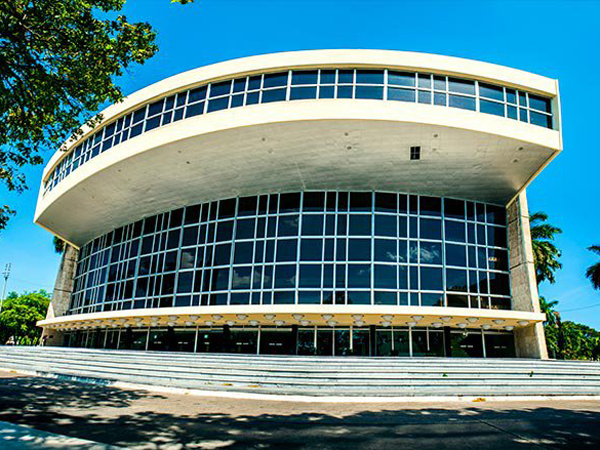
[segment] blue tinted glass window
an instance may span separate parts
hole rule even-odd
[[[446,77],[442,76],[435,75],[433,76],[434,84],[434,89],[436,90],[440,90],[445,91],[446,89]]]
[[[261,81],[262,77],[259,75],[255,76],[251,76],[249,79],[248,88],[249,90],[253,90],[260,89],[261,85]]]
[[[229,97],[223,97],[221,98],[209,100],[207,110],[207,112],[212,112],[220,110],[227,109],[228,107],[229,101]]]
[[[420,244],[420,264],[442,264],[442,247],[440,243],[422,241]]]
[[[237,79],[234,81],[233,88],[233,92],[243,92],[246,88],[246,78],[240,78],[242,79]]]
[[[334,84],[335,82],[335,70],[321,70],[320,73],[320,83],[323,84]]]
[[[295,87],[291,88],[290,96],[290,100],[313,99],[317,97],[317,87]]]
[[[323,255],[322,257],[323,239],[301,239],[301,246],[300,257],[301,261],[322,261]]]
[[[443,290],[443,285],[442,268],[422,267],[420,269],[421,280],[420,282],[422,290]]]
[[[418,93],[418,102],[420,103],[427,104],[431,104],[432,98],[431,92],[427,91],[419,90]]]
[[[529,107],[537,110],[549,113],[551,112],[551,104],[550,99],[537,96],[529,93]]]
[[[449,95],[449,106],[464,109],[476,111],[476,102],[475,98],[456,95]]]
[[[348,288],[369,288],[371,279],[371,269],[370,265],[364,264],[349,264],[348,267]]]
[[[400,72],[392,71],[388,71],[388,84],[393,85],[402,86],[406,86],[415,87],[415,73]]]
[[[267,103],[271,102],[282,101],[286,99],[286,89],[284,88],[282,89],[275,89],[271,90],[263,91],[262,96],[262,103]]]
[[[346,84],[350,84],[353,83],[354,71],[352,70],[339,70],[338,73],[338,83]]]
[[[319,98],[334,98],[335,96],[335,87],[333,86],[321,86],[319,89]]]
[[[518,93],[519,101],[519,105],[525,107],[527,106],[527,98],[526,93],[522,92],[520,92]]]
[[[485,100],[481,99],[480,102],[480,112],[491,114],[499,116],[505,116],[504,108],[504,104]]]
[[[458,266],[462,267],[466,266],[466,248],[464,245],[450,244],[445,244],[446,256],[446,265],[451,266]]]
[[[163,108],[164,100],[162,99],[158,101],[150,104],[148,110],[148,117],[149,117],[153,116],[162,112]]]
[[[217,83],[212,83],[210,86],[210,97],[215,97],[229,94],[231,90],[231,86],[232,84],[231,80],[226,81]]]
[[[314,264],[312,265],[306,265],[302,264],[304,265],[300,265],[300,269],[299,288],[321,288],[321,265]]]
[[[514,104],[516,104],[516,91],[513,89],[508,89],[507,87],[506,92],[506,98],[507,102]]]
[[[513,106],[508,105],[507,108],[507,117],[517,120],[517,108]]]
[[[259,92],[251,92],[246,94],[246,105],[248,105],[257,104],[259,101]]]
[[[294,71],[292,74],[292,85],[302,85],[317,84],[318,78],[318,70],[313,70],[311,71]]]
[[[198,115],[203,114],[204,106],[204,102],[200,102],[202,103],[197,103],[193,105],[189,105],[186,109],[185,116],[186,118]]]
[[[360,85],[356,87],[355,98],[360,99],[383,99],[383,87],[371,86],[360,86]]]
[[[548,128],[552,128],[552,117],[550,116],[535,112],[536,111],[530,111],[530,123],[540,126]]]
[[[374,265],[374,288],[397,289],[398,284],[397,279],[396,266],[392,265]]]
[[[431,75],[429,74],[418,74],[418,85],[420,88],[424,88],[431,89],[432,85],[431,79]]]
[[[207,89],[206,86],[205,86],[198,88],[194,89],[189,92],[189,96],[188,103],[194,103],[194,102],[202,100],[206,98]]]
[[[461,79],[453,78],[449,78],[448,83],[449,91],[451,92],[475,95],[475,85],[474,81],[465,80]]]
[[[488,84],[479,82],[479,93],[481,97],[502,101],[504,101],[504,91],[502,87]]]
[[[369,261],[371,258],[371,239],[349,239],[348,250],[348,259],[351,261]]]
[[[288,75],[287,71],[282,73],[272,74],[268,74],[264,75],[263,88],[283,86],[287,85]]]
[[[357,70],[356,77],[356,83],[369,84],[384,84],[384,74],[383,70]]]
[[[338,86],[337,91],[337,98],[352,98],[353,88],[352,86]]]
[[[388,88],[388,100],[392,100],[410,102],[415,102],[415,90],[396,88]]]
[[[375,239],[374,246],[374,260],[382,262],[399,262],[398,254],[397,245],[397,240],[385,239]]]
[[[446,98],[447,96],[448,95],[436,92],[434,94],[434,104],[440,106],[446,106]]]

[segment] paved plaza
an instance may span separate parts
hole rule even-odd
[[[490,449],[506,450],[516,448],[573,449],[600,448],[600,401],[582,400],[558,401],[499,401],[420,403],[302,403],[210,397],[157,393],[67,382],[0,372],[0,421],[30,427],[43,432],[54,433],[74,439],[84,439],[119,447],[138,449],[239,449],[243,448],[328,449]],[[40,445],[36,448],[60,448]]]

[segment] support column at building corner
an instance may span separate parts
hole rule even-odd
[[[62,316],[66,314],[68,310],[70,302],[79,250],[70,245],[65,245],[65,249],[62,256],[53,292],[52,299],[47,312],[46,319],[49,319]],[[43,328],[42,341],[45,345],[51,345],[58,346],[62,345],[64,333],[47,328]]]
[[[526,192],[524,191],[507,207],[508,219],[508,236],[510,256],[510,274],[513,309],[521,311],[540,312],[540,308],[532,246]],[[548,359],[548,355],[544,331],[542,322],[514,330],[516,357],[526,358]]]

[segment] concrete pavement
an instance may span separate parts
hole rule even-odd
[[[514,402],[510,401],[454,402],[396,404],[384,403],[307,403],[202,397],[131,390],[59,381],[0,372],[0,420],[28,426],[44,431],[132,449],[239,449],[243,448],[328,449],[469,449],[504,450],[516,448],[579,449],[600,448],[600,401],[588,400]]]

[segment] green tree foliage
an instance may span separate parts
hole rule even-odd
[[[586,271],[586,276],[591,282],[594,288],[600,290],[600,262],[598,262],[589,267]],[[588,250],[592,251],[598,255],[600,255],[600,246],[598,245],[588,247]]]
[[[563,266],[559,261],[562,252],[554,245],[553,241],[556,234],[562,233],[561,229],[552,225],[547,222],[548,217],[546,213],[542,212],[536,212],[530,216],[531,235],[534,261],[536,269],[536,276],[538,285],[543,281],[547,281],[551,283],[555,282],[554,272]]]
[[[60,254],[64,253],[67,243],[57,236],[53,236],[53,246],[56,253]]]
[[[81,136],[81,124],[93,126],[103,118],[93,115],[105,102],[118,103],[124,96],[114,79],[133,63],[143,63],[156,53],[155,33],[148,23],[129,23],[125,16],[113,14],[122,9],[125,0],[3,0],[0,4],[0,182],[5,184],[10,191],[22,192],[26,187],[22,166],[42,163],[41,151],[57,148],[70,137]],[[0,230],[5,227],[10,215],[15,213],[6,205],[0,205]]]
[[[559,301],[546,301],[544,297],[540,297],[540,307],[547,317],[544,327],[548,351],[550,358],[577,360],[600,360],[600,332],[585,325],[570,321],[561,321],[560,315],[556,309]]]
[[[47,310],[51,300],[50,294],[43,290],[35,292],[27,292],[20,295],[15,292],[10,292],[4,302],[2,311],[0,315],[0,344],[5,344],[12,336],[17,344],[24,345],[34,345],[38,343],[41,333],[41,328],[36,326],[36,322],[45,318]]]

